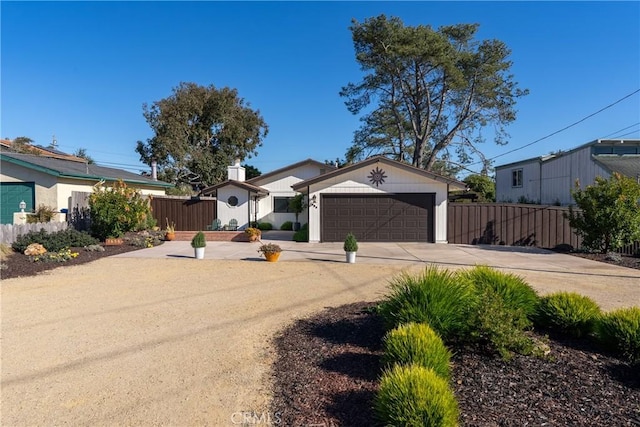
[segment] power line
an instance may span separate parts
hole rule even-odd
[[[599,139],[603,139],[611,137],[611,136],[635,126],[640,124],[640,122],[638,122],[631,125],[621,129],[615,131],[605,136],[599,138]]]
[[[497,158],[507,155],[525,148],[535,144],[564,131],[604,111],[612,107],[626,99],[634,95],[640,91],[640,89],[638,89],[633,92],[625,96],[593,113],[588,115],[577,121],[561,129],[551,133],[530,143],[526,144],[522,146],[498,155],[488,160],[494,160]],[[477,162],[473,164],[477,164],[481,162]]]
[[[620,135],[615,136],[614,138],[620,138],[629,135],[634,134],[638,132],[640,132],[640,129],[636,129],[636,130]]]

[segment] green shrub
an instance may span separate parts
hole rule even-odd
[[[563,292],[558,292],[541,298],[536,318],[536,322],[540,325],[577,337],[581,337],[589,334],[593,331],[596,322],[601,313],[599,306],[590,298],[575,293]]]
[[[292,231],[293,229],[293,223],[290,221],[286,221],[281,225],[280,230],[288,231]]]
[[[436,374],[443,378],[448,380],[450,377],[450,365],[451,353],[444,344],[441,338],[427,324],[421,323],[409,323],[400,326],[390,331],[385,335],[383,343],[384,349],[383,361],[386,366],[391,366],[395,364],[409,365],[414,364],[433,369]]]
[[[354,235],[352,233],[348,233],[345,238],[343,245],[343,250],[346,252],[357,252],[358,248],[358,244],[356,239]]]
[[[576,203],[576,208],[570,206],[569,213],[565,215],[569,220],[570,225],[582,239],[582,245],[586,248],[600,251],[604,253],[615,250],[640,238],[640,186],[635,177],[626,177],[614,172],[609,179],[596,176],[594,184],[588,185],[582,190],[577,182],[575,189],[570,192]]]
[[[530,325],[531,320],[537,311],[539,300],[537,293],[520,277],[513,274],[502,272],[486,266],[477,266],[471,269],[461,272],[460,276],[465,278],[474,284],[480,295],[488,288],[501,297],[505,304],[505,308],[516,314],[520,313],[522,317],[521,322],[526,325]]]
[[[446,270],[440,270],[435,266],[429,266],[421,274],[411,275],[404,273],[393,279],[390,285],[391,292],[381,303],[378,308],[381,315],[390,329],[394,328],[403,323],[415,322],[428,324],[446,341],[466,336],[468,328],[468,318],[475,305],[475,294],[473,286],[467,281]]]
[[[152,228],[157,224],[151,214],[151,208],[149,200],[141,195],[140,190],[129,188],[123,181],[118,180],[109,188],[105,187],[103,182],[94,186],[93,192],[89,197],[92,235],[102,240],[111,237],[120,237],[128,231],[138,231]]]
[[[301,226],[300,230],[296,231],[293,236],[293,240],[297,242],[307,242],[309,241],[308,230],[308,224],[305,224]]]
[[[607,349],[620,354],[632,363],[636,364],[640,364],[640,307],[631,307],[616,310],[602,315],[596,325],[596,334],[599,340]]]
[[[455,397],[446,380],[440,377],[431,369],[415,365],[410,366],[396,365],[390,370],[384,372],[381,379],[379,390],[374,400],[374,409],[377,417],[382,425],[391,426],[422,427],[426,426],[441,427],[457,426],[459,413],[458,407]]]
[[[486,288],[480,292],[477,309],[469,320],[473,326],[470,335],[472,339],[490,344],[492,348],[498,352],[504,360],[510,360],[515,352],[526,355],[533,354],[535,347],[535,343],[524,331],[531,324],[522,314],[520,310],[514,309],[506,304],[504,299],[492,289]]]
[[[191,246],[194,248],[201,248],[206,247],[206,239],[204,234],[201,230],[194,235],[194,236],[191,241]]]
[[[257,228],[261,230],[262,231],[266,231],[271,230],[273,229],[273,225],[271,223],[267,222],[262,222],[257,224]]]
[[[55,208],[47,206],[41,203],[36,210],[34,214],[27,215],[26,220],[27,218],[27,223],[44,223],[52,221],[53,218],[56,212]]]
[[[97,244],[98,240],[92,237],[85,232],[81,232],[71,228],[65,230],[49,233],[43,229],[37,232],[32,232],[19,236],[12,245],[13,249],[21,253],[32,243],[41,243],[49,252],[57,252],[69,247],[82,247]]]

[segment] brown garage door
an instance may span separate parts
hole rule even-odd
[[[321,207],[321,242],[336,242],[343,241],[347,232],[353,232],[359,241],[378,241],[382,242],[395,241],[434,242],[434,217],[435,193],[404,193],[400,194],[370,195],[338,195],[328,194],[322,196]]]

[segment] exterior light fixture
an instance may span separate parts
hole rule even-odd
[[[19,209],[20,207],[21,212],[25,212],[24,211],[26,207],[26,203],[23,199],[19,204]]]

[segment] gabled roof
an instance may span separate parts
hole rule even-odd
[[[612,173],[616,172],[620,174],[631,178],[638,179],[640,176],[640,155],[594,155],[593,158],[596,162],[601,164],[607,170]]]
[[[172,184],[160,181],[155,181],[133,173],[119,169],[104,167],[94,164],[69,160],[29,154],[1,152],[0,159],[7,162],[54,176],[59,177],[84,180],[97,181],[103,180],[108,181],[112,181],[120,179],[127,183],[136,184],[166,188],[172,187]]]
[[[267,173],[261,175],[257,177],[252,178],[246,181],[246,182],[255,184],[265,179],[297,168],[308,164],[317,166],[321,168],[325,168],[330,171],[336,170],[336,167],[332,165],[323,163],[309,158],[309,159],[304,160]]]
[[[466,189],[466,184],[460,181],[442,176],[438,174],[397,161],[389,159],[383,156],[375,156],[363,161],[327,173],[298,183],[291,187],[296,191],[300,191],[311,185],[315,184],[334,177],[342,175],[361,168],[380,163],[400,168],[409,172],[457,187],[460,189]]]
[[[251,192],[256,193],[260,196],[265,196],[269,194],[267,190],[261,187],[253,185],[246,181],[227,180],[223,182],[212,186],[207,187],[200,191],[200,195],[210,195],[217,191],[220,188],[231,185],[247,190]]]

